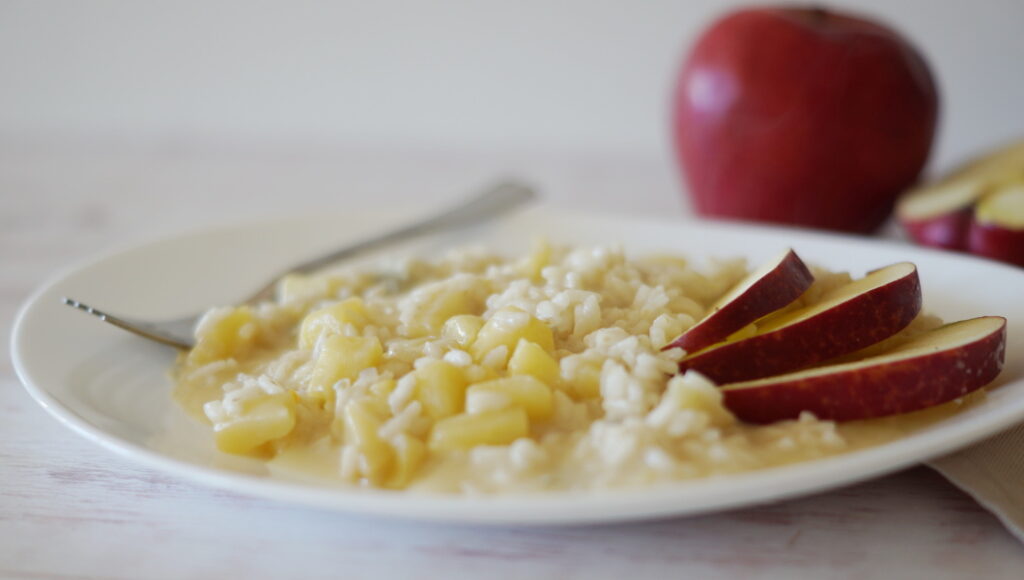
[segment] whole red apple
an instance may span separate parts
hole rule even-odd
[[[679,160],[697,211],[702,215],[775,222],[855,232],[868,232],[878,227],[890,214],[896,197],[915,181],[928,156],[936,126],[938,99],[935,83],[923,57],[896,31],[869,20],[819,9],[775,8],[742,9],[716,22],[698,40],[680,72],[674,98],[674,139]]]

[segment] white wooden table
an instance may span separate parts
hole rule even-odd
[[[74,435],[45,414],[20,387],[7,357],[0,357],[0,578],[368,578],[455,577],[666,578],[670,577],[865,578],[1022,578],[1024,550],[988,513],[930,469],[919,467],[869,482],[798,500],[695,518],[610,526],[543,529],[487,529],[416,524],[351,517],[212,490],[135,465]],[[326,204],[363,206],[453,200],[501,172],[533,176],[553,204],[635,214],[686,215],[667,161],[551,156],[373,152],[325,148],[110,144],[0,141],[0,316],[4,351],[8,351],[10,320],[29,293],[59,269],[97,252],[207,224],[314,210]]]

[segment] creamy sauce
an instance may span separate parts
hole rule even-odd
[[[409,261],[376,273],[349,271],[287,282],[277,303],[212,311],[199,327],[197,348],[177,361],[175,398],[184,409],[214,427],[214,437],[221,450],[262,458],[274,475],[321,485],[347,485],[472,494],[619,488],[740,473],[847,453],[890,442],[939,422],[984,398],[983,392],[932,409],[894,417],[838,424],[809,416],[764,426],[739,423],[723,405],[719,391],[699,374],[671,377],[684,353],[660,349],[696,321],[719,296],[748,272],[741,263],[720,263],[710,272],[698,272],[680,258],[629,259],[616,248],[569,250],[542,246],[517,261],[479,253],[454,254],[434,263]],[[817,270],[817,282],[790,311],[848,281],[849,276]],[[939,324],[934,317],[921,316],[895,338],[851,356],[861,358]],[[504,421],[500,431],[480,418],[494,416]]]

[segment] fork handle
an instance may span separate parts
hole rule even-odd
[[[507,180],[496,184],[473,198],[439,214],[364,240],[299,264],[274,278],[245,302],[252,303],[271,298],[279,280],[286,275],[294,273],[309,273],[341,260],[390,244],[428,234],[473,225],[498,216],[524,203],[537,198],[534,189],[527,185],[513,180]]]

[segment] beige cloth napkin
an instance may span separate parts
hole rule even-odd
[[[929,464],[962,490],[970,495],[1002,521],[1011,533],[1024,543],[1024,423],[951,455],[933,460]]]

